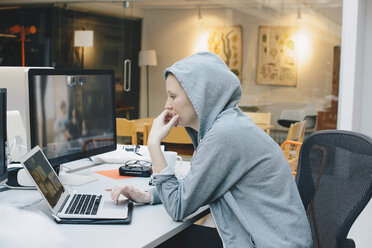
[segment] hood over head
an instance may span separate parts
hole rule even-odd
[[[199,52],[183,59],[175,63],[164,71],[165,80],[170,72],[173,74],[181,84],[194,107],[199,120],[199,133],[190,128],[186,128],[195,146],[199,143],[198,141],[203,138],[205,134],[213,124],[220,113],[227,109],[232,108],[240,101],[241,95],[241,87],[239,79],[235,75],[219,57],[213,53],[207,52]]]

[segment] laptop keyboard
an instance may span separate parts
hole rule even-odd
[[[69,205],[65,211],[65,214],[70,214],[91,215],[96,215],[98,210],[99,205],[101,201],[102,195],[97,195],[79,194],[75,194],[72,200]]]

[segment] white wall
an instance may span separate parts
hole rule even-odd
[[[360,127],[362,86],[363,64],[364,56],[365,24],[365,12],[366,2],[365,0],[357,1],[344,0],[343,5],[343,20],[341,56],[340,81],[339,97],[338,122],[337,129],[360,131]]]
[[[208,26],[219,26],[242,25],[242,52],[243,56],[242,71],[242,83],[243,95],[242,102],[249,103],[253,100],[260,103],[269,103],[273,105],[264,108],[263,111],[269,111],[273,113],[273,124],[275,124],[282,108],[300,108],[311,102],[317,106],[319,110],[330,103],[325,97],[331,94],[332,69],[333,57],[333,47],[340,44],[340,27],[331,26],[323,19],[315,13],[302,11],[302,21],[298,22],[295,14],[281,16],[267,17],[262,22],[262,17],[251,13],[244,13],[229,9],[202,9],[202,21],[197,21],[197,9],[179,10],[148,10],[144,11],[143,28],[143,40],[142,49],[155,49],[158,57],[158,66],[149,68],[150,78],[150,116],[156,115],[162,111],[166,98],[163,74],[164,69],[181,59],[195,52],[195,45],[198,38]],[[260,25],[280,26],[297,26],[308,34],[311,45],[311,57],[298,70],[298,81],[296,87],[265,86],[256,84],[256,72],[258,29]],[[145,70],[141,70],[141,105],[140,110],[141,116],[145,116],[146,110],[146,97]]]
[[[363,83],[361,109],[361,132],[366,134],[372,137],[372,115],[371,111],[372,101],[372,72],[371,68],[372,62],[372,46],[371,48],[372,40],[372,0],[367,1],[365,10],[366,10],[365,17],[366,15],[365,34],[365,39],[363,52],[364,54],[364,62],[363,69],[364,67],[363,76]]]
[[[191,54],[193,41],[196,36],[196,27],[187,11],[178,11],[176,15],[174,11],[164,10],[147,10],[144,15],[143,24],[143,31],[142,39],[145,43],[141,46],[143,50],[152,49],[156,49],[158,66],[149,68],[149,87],[150,97],[149,95],[150,116],[156,115],[162,111],[166,99],[165,86],[163,76],[163,70],[178,60]],[[140,115],[144,116],[146,112],[146,99],[145,95],[146,91],[145,76],[145,69],[143,67],[141,75],[141,90]]]
[[[372,90],[372,72],[371,68],[372,60],[372,49],[370,45],[372,42],[372,32],[371,28],[372,22],[372,0],[360,0],[356,1],[344,0],[344,10],[349,10],[343,12],[342,48],[341,61],[340,84],[340,104],[338,114],[338,129],[350,130],[363,133],[372,137],[372,116],[371,112],[372,100],[371,94]]]
[[[372,42],[372,32],[371,28],[372,22],[372,0],[343,0],[343,12],[342,45],[339,100],[338,121],[338,129],[344,129],[363,133],[372,137],[372,117],[371,113],[372,99],[371,95],[372,89],[372,72],[371,68],[372,62],[372,50],[370,46]],[[371,232],[372,228],[372,201],[370,200],[368,204],[351,228],[348,237],[352,238],[356,243],[357,247],[366,248],[371,246],[372,240]]]

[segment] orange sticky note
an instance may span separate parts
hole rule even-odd
[[[114,169],[112,170],[96,171],[95,173],[101,174],[101,175],[109,177],[116,180],[119,179],[134,178],[131,176],[124,176],[120,175],[118,169]]]

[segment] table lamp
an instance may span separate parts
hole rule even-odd
[[[149,66],[156,66],[157,64],[156,51],[154,50],[141,50],[139,53],[139,66],[146,66],[146,72],[147,90],[147,117],[149,117]]]
[[[75,30],[74,35],[74,47],[82,47],[82,48],[81,67],[84,68],[84,47],[92,47],[93,45],[93,31],[91,30]]]

